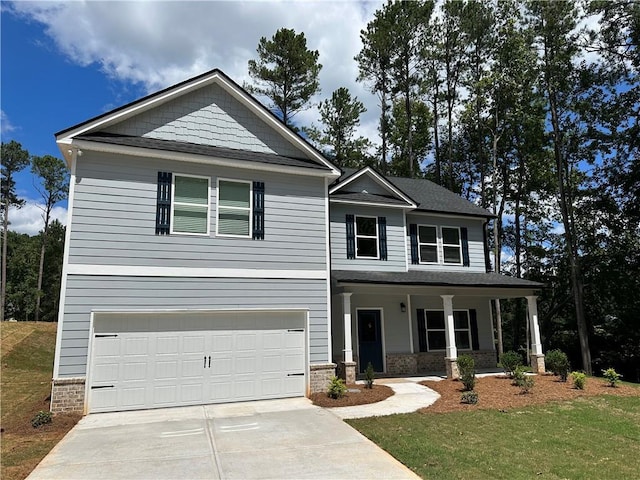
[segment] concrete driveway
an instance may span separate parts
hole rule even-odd
[[[329,411],[313,406],[307,398],[292,399],[90,415],[84,418],[51,452],[29,476],[29,480],[52,479],[254,479],[355,479],[360,478],[417,479],[412,472]]]

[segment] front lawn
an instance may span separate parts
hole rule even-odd
[[[509,410],[480,410],[445,413],[418,413],[348,420],[350,424],[414,471],[423,478],[436,479],[626,479],[637,478],[640,471],[640,396],[625,397],[603,395]]]

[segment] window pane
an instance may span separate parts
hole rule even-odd
[[[436,228],[427,226],[419,226],[419,243],[431,243],[436,244]]]
[[[437,263],[437,248],[435,245],[431,246],[427,245],[420,245],[420,261],[422,262]]]
[[[203,207],[188,205],[174,205],[173,232],[184,233],[196,233],[207,234],[208,209],[207,206]]]
[[[444,263],[461,263],[460,252],[459,247],[447,247],[443,247],[444,255]]]
[[[174,200],[175,202],[199,204],[204,205],[208,205],[209,201],[208,194],[208,179],[204,178],[185,177],[176,175],[175,178],[175,185]]]
[[[376,219],[367,217],[356,217],[356,234],[359,235],[376,236]]]
[[[357,238],[357,251],[356,253],[358,257],[370,257],[377,258],[377,239],[373,238]]]
[[[469,336],[468,330],[463,330],[465,331],[456,331],[455,334],[456,341],[456,345],[458,349],[470,349]]]
[[[219,205],[224,206],[250,208],[250,184],[220,180],[219,183]]]
[[[427,329],[445,329],[444,311],[427,311],[426,313],[427,325]]]
[[[444,350],[446,346],[445,336],[445,332],[441,331],[428,331],[428,346],[429,350]]]
[[[218,224],[218,233],[224,235],[236,235],[249,236],[249,211],[230,209],[219,207]]]
[[[454,311],[454,328],[457,329],[467,329],[469,328],[468,317],[468,312],[464,311]]]
[[[452,244],[459,245],[460,243],[459,230],[456,228],[451,228],[443,227],[442,230],[443,239],[443,243],[448,244]]]

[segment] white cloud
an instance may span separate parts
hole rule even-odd
[[[16,127],[11,123],[8,117],[3,110],[0,110],[0,134],[4,135],[10,133],[14,131]]]
[[[9,229],[18,233],[25,233],[32,236],[37,234],[44,228],[44,221],[42,216],[43,212],[43,205],[37,201],[32,199],[27,199],[25,205],[21,208],[10,207],[9,212],[9,220],[10,222]],[[60,206],[55,206],[52,211],[51,217],[51,221],[56,219],[66,226],[67,216],[67,208]]]
[[[270,38],[281,26],[305,33],[308,48],[319,50],[322,69],[320,76],[322,93],[317,100],[328,97],[337,87],[346,86],[366,105],[368,112],[363,116],[361,132],[375,139],[378,114],[377,100],[363,85],[356,83],[357,65],[353,58],[361,48],[360,32],[373,17],[373,12],[383,4],[382,0],[370,1],[309,1],[303,2],[275,1],[129,2],[15,2],[11,7],[15,13],[44,24],[47,35],[51,37],[58,49],[72,61],[80,65],[98,64],[108,76],[121,80],[142,84],[150,92],[176,83],[213,68],[220,68],[240,84],[248,80],[247,61],[256,57],[256,47],[261,36]],[[318,120],[317,110],[313,109],[299,114],[299,123],[308,124]]]

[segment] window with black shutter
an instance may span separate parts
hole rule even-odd
[[[253,239],[258,240],[264,240],[264,195],[265,191],[264,186],[264,182],[257,182],[253,182]]]
[[[355,236],[354,215],[348,213],[345,220],[346,236],[346,241],[347,259],[355,259]]]
[[[157,198],[156,221],[156,235],[165,235],[170,233],[170,223],[172,175],[172,172],[158,172],[157,181]]]
[[[387,240],[386,221],[386,217],[378,217],[378,231],[379,239],[378,237],[379,245],[379,256],[380,260],[387,261]]]

